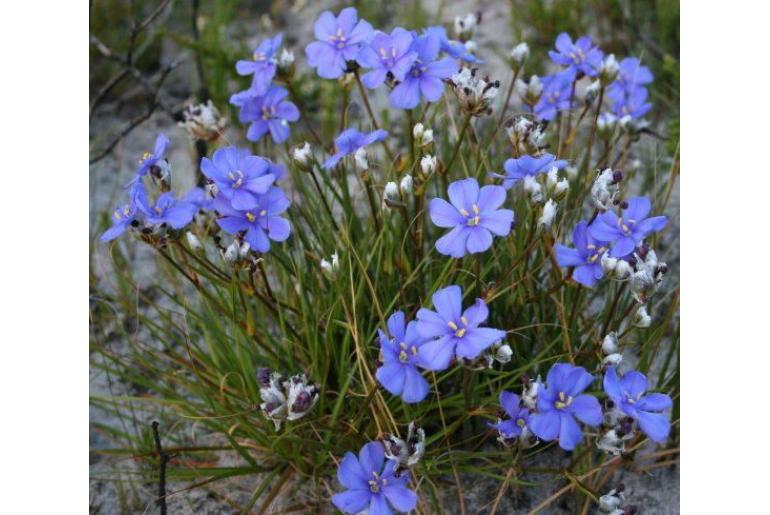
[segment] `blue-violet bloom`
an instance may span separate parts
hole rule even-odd
[[[555,363],[547,374],[547,384],[538,386],[537,413],[530,416],[529,427],[538,438],[545,441],[558,440],[560,447],[565,450],[572,451],[582,439],[582,431],[575,418],[592,427],[598,427],[602,421],[602,413],[600,403],[594,396],[581,393],[594,381],[594,377],[583,368],[564,363]]]
[[[317,40],[307,45],[305,50],[309,65],[317,69],[318,75],[323,78],[334,79],[338,78],[347,70],[347,61],[353,61],[357,57],[360,45],[370,39],[373,30],[370,24],[364,20],[358,21],[356,8],[349,7],[342,10],[336,18],[330,10],[323,12],[314,25],[314,34]]]
[[[352,128],[344,130],[335,140],[335,145],[337,152],[327,159],[323,164],[323,168],[328,170],[334,167],[343,157],[353,154],[359,149],[367,146],[373,143],[384,140],[388,135],[387,131],[380,129],[368,133],[364,133]]]
[[[437,37],[439,40],[440,50],[446,53],[455,59],[458,59],[470,63],[480,64],[484,62],[468,50],[463,42],[449,39],[446,30],[443,26],[434,26],[424,29],[423,33]]]
[[[581,221],[574,227],[572,238],[575,248],[570,248],[560,244],[555,244],[556,260],[561,267],[575,267],[572,275],[573,279],[584,286],[591,287],[603,276],[603,270],[601,264],[601,257],[608,249],[608,243],[597,240],[591,236],[587,222]]]
[[[251,89],[258,95],[262,95],[266,93],[276,73],[276,62],[275,55],[279,48],[282,42],[282,34],[280,33],[274,37],[263,40],[260,44],[254,51],[252,56],[253,60],[240,60],[236,62],[236,72],[241,75],[253,75],[253,77]]]
[[[540,98],[532,110],[537,119],[548,121],[553,120],[559,112],[570,109],[573,99],[572,97],[573,93],[572,87],[576,77],[575,69],[569,68],[561,72],[543,77],[542,82],[543,89]]]
[[[502,438],[508,440],[514,439],[519,437],[528,425],[530,417],[529,410],[521,405],[519,396],[514,393],[507,391],[501,391],[499,395],[499,403],[509,418],[502,420],[498,419],[498,423],[487,423],[488,426],[497,430]]]
[[[561,65],[569,67],[590,77],[597,76],[601,65],[603,57],[603,52],[595,46],[589,36],[584,36],[579,38],[573,43],[571,37],[566,33],[561,33],[557,38],[555,44],[557,51],[549,51],[549,55],[554,62]]]
[[[152,206],[148,199],[145,188],[139,183],[132,189],[132,195],[138,208],[144,215],[144,221],[150,224],[166,224],[174,229],[180,229],[190,223],[198,210],[198,206],[191,202],[175,199],[171,192],[162,193]]]
[[[437,59],[440,47],[440,41],[437,36],[430,34],[425,34],[414,39],[411,50],[415,52],[417,57],[404,79],[392,90],[389,97],[391,106],[395,108],[412,109],[419,105],[421,93],[427,102],[437,102],[441,97],[444,90],[443,80],[448,79],[457,72],[459,66],[455,60],[450,58]]]
[[[420,355],[420,347],[429,340],[418,334],[416,321],[405,322],[405,316],[403,312],[399,311],[390,316],[387,322],[389,337],[383,330],[378,330],[382,364],[376,371],[376,377],[386,390],[394,395],[401,396],[406,403],[414,403],[422,401],[427,395],[430,389],[429,384],[417,369],[417,366],[427,368]]]
[[[474,360],[486,349],[495,343],[505,339],[507,332],[497,329],[479,326],[488,318],[489,312],[485,302],[481,299],[476,299],[475,304],[462,311],[462,291],[459,286],[453,285],[436,291],[432,296],[434,311],[426,308],[421,308],[417,313],[417,332],[423,337],[436,339],[422,345],[420,349],[421,358],[428,368],[438,371],[446,369],[454,357]]]
[[[646,197],[634,197],[627,200],[628,207],[623,210],[622,217],[611,211],[606,211],[598,216],[589,229],[591,236],[598,240],[613,243],[610,252],[610,257],[621,258],[631,254],[634,250],[649,234],[663,230],[668,220],[666,216],[648,217],[651,207],[651,201]]]
[[[240,118],[242,122],[251,122],[247,132],[247,138],[251,141],[258,141],[269,131],[274,143],[282,143],[289,137],[289,122],[296,122],[301,115],[295,104],[287,100],[288,91],[282,87],[271,86],[263,96],[255,96],[245,103],[241,109]]]
[[[201,169],[204,175],[215,183],[221,196],[230,201],[233,208],[237,210],[246,210],[255,208],[257,204],[256,194],[264,194],[271,186],[276,178],[270,173],[270,165],[266,159],[252,155],[248,149],[231,146],[216,150],[211,159],[204,157],[201,161]]]
[[[514,219],[514,211],[507,209],[499,209],[506,197],[506,191],[502,186],[488,185],[480,188],[476,179],[470,178],[451,183],[448,188],[450,203],[440,198],[432,199],[429,206],[431,220],[436,226],[453,229],[436,241],[436,248],[439,253],[456,258],[462,257],[467,253],[477,253],[485,251],[492,245],[493,235],[506,236],[510,233]]]
[[[361,66],[371,70],[361,77],[362,82],[370,89],[377,88],[383,84],[389,73],[398,81],[403,81],[406,74],[411,68],[417,57],[417,53],[410,49],[414,37],[412,33],[402,28],[396,28],[389,34],[379,31],[375,32],[369,44],[362,45],[356,59]]]
[[[417,501],[417,494],[408,488],[409,472],[404,470],[397,477],[394,472],[396,462],[392,460],[385,461],[384,449],[380,442],[370,442],[363,446],[357,458],[352,452],[347,452],[340,463],[337,474],[338,480],[347,490],[332,496],[332,504],[346,514],[357,514],[368,509],[369,515],[388,515],[392,513],[391,507],[399,512],[407,512],[415,508]]]
[[[139,162],[139,167],[136,172],[136,176],[131,184],[135,183],[143,177],[155,166],[162,167],[167,164],[165,160],[164,155],[170,143],[169,139],[161,132],[157,137],[155,143],[153,152],[145,152]]]
[[[212,206],[222,217],[217,220],[218,225],[225,231],[231,234],[245,233],[244,237],[246,241],[253,250],[264,253],[270,250],[270,241],[282,242],[289,238],[291,230],[290,222],[279,215],[286,211],[291,203],[280,188],[273,186],[266,193],[256,196],[257,204],[253,209],[245,210],[234,209],[227,200],[217,196]]]
[[[137,206],[133,203],[129,203],[118,207],[113,214],[113,225],[102,234],[100,238],[102,242],[108,242],[122,235],[125,231],[137,218]]]
[[[642,431],[654,442],[661,443],[665,441],[670,431],[670,423],[667,417],[660,413],[672,406],[672,400],[668,395],[660,393],[651,393],[645,394],[648,388],[648,381],[645,375],[637,371],[628,371],[620,379],[614,367],[609,367],[605,373],[604,380],[604,390],[615,405],[624,413],[638,422]]]
[[[490,173],[490,177],[500,178],[504,180],[502,186],[507,190],[512,187],[527,176],[535,176],[539,174],[547,173],[553,168],[561,169],[565,168],[569,163],[565,160],[558,160],[551,154],[546,153],[538,157],[527,155],[517,158],[510,158],[505,161],[504,166],[505,174]]]

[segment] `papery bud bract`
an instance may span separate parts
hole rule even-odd
[[[585,92],[585,103],[590,106],[596,99],[599,93],[600,87],[600,83],[598,80],[594,80],[594,81],[590,83]]]
[[[192,250],[197,251],[202,251],[203,247],[200,241],[194,233],[188,231],[186,234],[186,238],[189,246]]]
[[[633,320],[633,325],[640,328],[648,328],[651,324],[651,318],[647,311],[646,306],[642,305],[637,310],[634,315]]]
[[[420,161],[420,165],[423,175],[428,176],[435,172],[437,167],[437,157],[429,155],[424,155]]]
[[[533,176],[529,175],[525,176],[523,181],[525,193],[526,192],[529,194],[530,198],[533,202],[542,202],[543,200],[542,188],[540,184]]]
[[[491,81],[487,78],[483,79],[477,76],[476,71],[468,68],[462,68],[459,72],[453,75],[451,79],[456,95],[461,106],[466,113],[472,116],[480,116],[491,113],[491,105],[492,101],[497,95],[499,88],[499,81]]]
[[[509,344],[503,344],[494,349],[493,358],[500,363],[505,364],[511,361],[513,352]]]
[[[458,39],[464,42],[473,37],[479,20],[479,15],[476,13],[469,13],[464,16],[456,16],[454,20],[454,32]]]
[[[612,354],[617,352],[619,343],[617,333],[613,331],[606,335],[603,340],[601,348],[603,353],[606,355]]]
[[[622,354],[618,353],[613,353],[606,356],[602,361],[602,365],[607,366],[617,366],[621,362],[623,358]]]
[[[614,178],[614,173],[609,167],[598,174],[591,187],[591,200],[596,208],[604,210],[610,209],[619,189]]]
[[[288,74],[293,71],[293,67],[295,60],[294,53],[290,50],[284,48],[281,52],[278,59],[277,64],[278,69],[284,74]]]
[[[401,180],[399,184],[399,188],[403,196],[409,195],[412,191],[413,187],[413,177],[407,173]]]
[[[433,131],[430,129],[426,129],[423,124],[418,122],[413,128],[413,131],[412,131],[415,142],[418,146],[423,147],[429,145],[433,142]]]
[[[512,49],[510,53],[510,60],[512,68],[515,71],[520,69],[523,64],[525,64],[528,59],[530,54],[530,50],[526,42],[521,42]]]
[[[361,148],[357,149],[354,155],[355,162],[356,166],[359,171],[365,171],[369,169],[368,156],[365,148]]]
[[[292,157],[295,162],[300,168],[304,170],[308,169],[311,163],[312,151],[310,144],[308,142],[304,142],[303,146],[299,147],[295,147],[292,151]]]
[[[224,131],[227,121],[219,112],[210,99],[205,104],[191,105],[187,107],[183,113],[184,120],[178,124],[178,125],[186,130],[190,138],[194,140],[209,141],[213,141],[219,138],[220,134]]]
[[[538,225],[546,229],[550,229],[556,214],[557,210],[557,206],[553,199],[548,199],[544,206],[540,217],[538,221]]]
[[[386,205],[389,203],[387,201],[400,201],[399,192],[399,187],[397,183],[391,181],[385,184],[383,195],[383,200]]]
[[[615,54],[609,54],[603,61],[600,67],[599,76],[602,84],[607,85],[615,80],[619,71],[619,65],[614,55]]]

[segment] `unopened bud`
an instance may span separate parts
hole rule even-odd
[[[437,161],[436,156],[426,155],[420,159],[420,165],[423,175],[428,176],[435,172],[437,167]]]
[[[200,251],[204,249],[199,239],[193,233],[188,231],[186,234],[186,238],[189,246],[193,251]]]
[[[599,76],[602,84],[607,85],[615,80],[618,74],[619,70],[619,65],[614,55],[615,54],[609,54],[603,61],[600,67]]]
[[[642,305],[637,310],[634,315],[633,323],[636,327],[643,328],[648,328],[651,324],[651,318],[647,311],[646,306]]]
[[[411,175],[407,174],[401,180],[399,184],[399,188],[403,196],[404,195],[408,195],[412,192],[413,186],[413,179]]]
[[[521,68],[521,66],[525,64],[528,59],[530,54],[530,50],[526,42],[522,42],[515,46],[511,51],[510,56],[510,60],[513,70],[515,71]]]

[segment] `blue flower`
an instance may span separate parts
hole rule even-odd
[[[448,79],[457,71],[459,67],[456,61],[450,58],[437,59],[440,47],[440,40],[435,34],[426,34],[413,39],[411,50],[416,53],[417,57],[403,81],[395,87],[389,96],[391,106],[395,108],[408,109],[414,109],[419,103],[421,94],[429,102],[437,102],[441,97],[444,90],[443,79]]]
[[[335,139],[335,144],[337,152],[327,159],[323,164],[323,168],[328,170],[334,167],[343,157],[353,154],[359,149],[376,142],[384,140],[388,135],[387,131],[381,129],[368,133],[364,133],[352,128],[344,131]]]
[[[198,208],[194,203],[183,200],[176,200],[171,192],[167,192],[160,195],[156,200],[154,204],[150,204],[147,197],[146,191],[140,182],[133,188],[132,193],[135,203],[138,209],[143,215],[143,219],[146,223],[159,225],[165,224],[174,229],[180,229],[190,223],[197,212]]]
[[[223,217],[217,219],[218,225],[226,232],[232,234],[244,233],[244,238],[253,250],[264,253],[269,251],[271,245],[270,241],[282,242],[288,239],[291,232],[291,227],[289,221],[279,215],[286,211],[291,203],[280,188],[273,186],[264,194],[256,195],[257,204],[254,208],[246,210],[235,209],[225,198],[218,196],[214,201],[211,207]]]
[[[103,242],[108,242],[122,235],[125,231],[137,218],[137,208],[135,203],[131,202],[118,207],[113,214],[113,225],[106,231],[102,234],[100,240]]]
[[[256,95],[262,95],[266,93],[276,73],[276,61],[274,57],[282,42],[282,34],[278,33],[275,37],[263,40],[253,53],[253,60],[239,60],[236,64],[236,70],[239,75],[253,75],[252,85],[251,88]]]
[[[156,178],[166,178],[169,169],[168,164],[164,156],[167,149],[170,143],[169,139],[161,132],[157,137],[155,143],[153,152],[145,152],[139,162],[139,167],[136,172],[135,177],[128,186],[135,184],[151,171]]]
[[[247,138],[251,141],[258,141],[269,132],[275,143],[282,143],[289,137],[289,122],[296,122],[301,115],[295,104],[285,99],[289,93],[286,89],[278,86],[271,86],[264,95],[254,95],[250,89],[245,96],[233,95],[230,102],[236,105],[241,104],[240,118],[241,122],[251,122],[247,132]]]
[[[422,307],[417,313],[417,332],[422,337],[436,339],[422,345],[420,349],[421,358],[426,367],[436,371],[446,369],[454,357],[474,360],[486,349],[496,342],[506,339],[506,331],[480,326],[488,318],[489,312],[485,302],[481,299],[476,299],[475,304],[462,311],[462,291],[459,286],[453,285],[434,292],[432,298],[435,311]]]
[[[357,514],[367,509],[370,515],[388,515],[392,513],[390,506],[399,512],[407,512],[415,508],[418,496],[408,488],[409,474],[406,470],[396,476],[394,472],[396,462],[392,460],[385,461],[383,446],[378,442],[370,442],[363,446],[358,456],[348,451],[340,463],[337,474],[338,480],[347,490],[332,496],[332,504],[346,514]]]
[[[647,102],[648,92],[646,88],[638,86],[634,86],[630,88],[617,88],[608,91],[608,96],[613,112],[619,119],[628,116],[634,119],[638,119],[644,116],[652,108],[652,104]]]
[[[221,195],[230,202],[233,208],[239,210],[246,210],[255,208],[257,204],[256,195],[265,193],[273,183],[275,178],[270,172],[270,164],[266,159],[252,155],[248,149],[241,149],[232,146],[216,150],[211,159],[204,157],[201,161],[201,170],[206,177],[213,181]]]
[[[503,179],[503,186],[506,190],[512,187],[527,176],[534,176],[548,172],[553,168],[561,169],[565,168],[569,163],[565,160],[556,160],[555,156],[546,153],[538,157],[527,155],[517,158],[510,158],[505,161],[504,166],[505,175],[493,173],[488,174],[492,177]]]
[[[430,340],[420,336],[417,331],[417,324],[414,320],[406,324],[404,312],[398,311],[389,317],[387,325],[390,338],[385,332],[378,330],[381,353],[383,364],[376,370],[376,377],[386,390],[394,395],[401,396],[404,401],[408,403],[420,402],[426,397],[429,391],[429,384],[419,372],[416,367],[430,368],[421,358],[420,351],[421,346]]]
[[[432,199],[429,206],[430,216],[433,223],[438,226],[453,229],[436,241],[436,248],[439,253],[459,258],[468,253],[477,253],[485,251],[492,245],[493,236],[507,236],[510,232],[514,219],[514,211],[506,209],[497,209],[505,202],[506,192],[502,186],[487,185],[480,189],[476,179],[470,178],[451,183],[448,188],[449,202],[439,198]]]
[[[414,37],[412,33],[402,28],[395,28],[390,35],[376,30],[370,43],[362,46],[357,57],[357,62],[364,68],[372,69],[362,77],[362,81],[368,88],[373,89],[382,85],[389,73],[398,81],[403,81],[404,77],[418,57],[416,51],[410,50]]]
[[[501,391],[499,395],[499,403],[509,418],[502,420],[498,419],[498,423],[487,423],[488,427],[496,429],[502,438],[508,440],[514,439],[520,436],[529,423],[530,418],[530,414],[528,409],[521,406],[519,396],[509,391]]]
[[[543,90],[539,100],[532,109],[533,114],[539,119],[549,121],[554,119],[559,112],[570,109],[571,107],[572,86],[576,78],[576,73],[573,68],[569,68],[561,72],[546,76],[542,78]]]
[[[657,393],[651,393],[645,394],[648,388],[648,381],[645,375],[637,371],[630,371],[626,373],[619,380],[615,367],[608,367],[604,377],[604,390],[615,405],[624,413],[638,422],[642,431],[654,442],[661,443],[665,441],[670,431],[670,423],[667,417],[660,412],[672,406],[672,400],[668,395]]]
[[[663,230],[668,220],[666,216],[647,217],[652,207],[649,199],[645,197],[634,197],[627,200],[628,207],[623,210],[623,217],[618,217],[613,211],[607,211],[598,216],[589,229],[591,236],[598,240],[613,243],[609,256],[616,258],[622,258],[632,253],[637,245],[641,243],[649,234]]]
[[[549,51],[549,55],[555,63],[562,65],[591,77],[597,76],[601,65],[603,57],[603,53],[592,42],[591,38],[587,36],[580,37],[577,41],[573,43],[571,37],[565,33],[561,33],[557,38],[555,44],[557,51]]]
[[[440,50],[446,53],[455,59],[458,59],[470,63],[480,64],[484,62],[468,51],[465,45],[461,41],[451,40],[448,38],[446,29],[441,26],[432,26],[423,30],[423,33],[439,38]]]
[[[594,396],[581,393],[594,381],[594,377],[583,368],[564,363],[555,363],[547,374],[547,384],[538,387],[537,413],[532,415],[529,420],[529,427],[538,438],[545,441],[558,440],[560,447],[569,451],[573,450],[582,439],[582,431],[575,418],[592,427],[598,427],[602,421],[602,412],[599,402]]]
[[[307,45],[305,50],[309,65],[317,69],[318,75],[323,78],[333,79],[338,78],[347,70],[347,61],[352,61],[356,59],[361,43],[367,42],[371,37],[373,30],[370,24],[363,20],[357,22],[357,12],[355,8],[349,7],[342,10],[336,18],[329,10],[322,13],[314,25],[314,33],[317,40]]]
[[[594,286],[597,280],[603,276],[603,271],[601,265],[601,256],[607,251],[609,246],[606,242],[598,241],[591,236],[587,222],[581,220],[574,228],[572,237],[575,248],[569,248],[560,244],[555,244],[556,260],[561,267],[575,267],[572,276],[577,282],[588,287]]]

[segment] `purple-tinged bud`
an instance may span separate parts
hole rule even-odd
[[[620,183],[623,179],[623,172],[620,170],[614,170],[613,173],[613,183],[618,184],[616,183]]]
[[[257,379],[261,387],[266,388],[270,387],[270,379],[271,371],[267,368],[262,367],[257,370]]]

